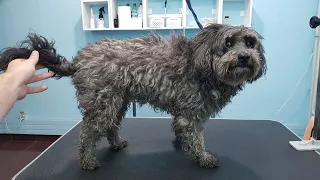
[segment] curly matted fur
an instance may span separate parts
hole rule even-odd
[[[48,41],[43,37],[31,33],[19,48],[6,48],[0,55],[0,69],[5,70],[9,62],[16,58],[28,58],[33,49],[39,51],[40,56],[39,63],[45,66],[56,74],[56,79],[65,76],[71,76],[75,87],[80,110],[83,116],[83,124],[80,134],[80,164],[83,169],[92,170],[100,166],[95,156],[96,146],[103,136],[107,137],[112,148],[117,149],[125,148],[129,143],[119,135],[119,128],[131,102],[136,101],[141,105],[148,103],[153,107],[169,113],[173,116],[172,128],[177,138],[181,141],[183,149],[190,157],[198,162],[200,166],[213,168],[220,165],[218,159],[205,150],[204,140],[203,136],[205,123],[211,115],[216,115],[243,88],[246,83],[252,83],[263,75],[267,69],[261,37],[257,32],[247,27],[212,24],[203,29],[195,37],[188,39],[181,35],[173,35],[168,38],[163,38],[155,34],[132,39],[123,40],[104,38],[95,43],[91,43],[79,51],[72,61],[67,61],[64,57],[57,54],[53,42]]]

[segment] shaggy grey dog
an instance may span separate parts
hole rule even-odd
[[[267,68],[265,60],[264,51],[261,41],[262,37],[254,30],[241,26],[233,26],[218,24],[212,24],[199,32],[195,37],[188,39],[182,35],[173,35],[168,38],[163,38],[155,34],[138,38],[122,40],[104,38],[95,43],[89,44],[78,52],[72,61],[67,61],[64,57],[57,54],[53,42],[49,42],[43,37],[31,33],[19,48],[7,48],[1,53],[0,62],[0,69],[5,70],[9,62],[16,58],[28,58],[33,49],[39,51],[40,55],[39,64],[45,65],[49,70],[55,73],[56,77],[71,76],[83,118],[83,124],[80,134],[80,162],[82,169],[93,170],[99,167],[99,163],[95,155],[97,146],[102,137],[106,136],[112,148],[119,150],[125,148],[128,144],[127,140],[119,135],[121,123],[129,107],[129,103],[135,101],[141,105],[148,103],[154,108],[170,113],[173,117],[172,128],[175,135],[181,142],[182,147],[189,157],[198,162],[201,167],[211,168],[219,166],[219,160],[206,150],[203,136],[205,123],[211,115],[215,115],[220,112],[222,108],[226,106],[237,93],[242,90],[245,84],[253,82],[265,74]]]

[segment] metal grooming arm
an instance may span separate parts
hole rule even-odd
[[[292,147],[299,151],[320,151],[320,123],[319,119],[320,115],[320,84],[319,67],[320,69],[319,63],[314,63],[318,65],[316,66],[314,78],[318,79],[313,81],[313,88],[316,87],[311,95],[311,111],[313,108],[313,101],[315,101],[315,107],[314,122],[313,131],[310,140],[295,141],[291,141],[289,142]],[[311,17],[311,18],[309,23],[311,28],[317,28],[320,24],[320,19],[316,16]],[[318,57],[319,51],[319,47],[316,46],[315,53],[314,52],[315,60],[319,61]],[[316,34],[316,41],[318,37],[318,31]],[[313,92],[314,93],[316,93],[314,98]],[[314,43],[317,44],[318,42]]]

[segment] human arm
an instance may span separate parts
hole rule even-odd
[[[28,59],[16,59],[10,62],[7,69],[4,73],[0,75],[0,124],[9,112],[14,105],[17,100],[24,99],[28,94],[32,94],[42,92],[47,90],[48,86],[43,86],[29,87],[29,84],[53,77],[51,73],[47,73],[36,75],[34,74],[36,70],[44,68],[43,66],[37,65],[39,56],[38,52],[34,51]]]

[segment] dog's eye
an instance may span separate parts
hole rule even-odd
[[[245,43],[248,48],[254,48],[256,41],[256,39],[252,37],[246,37],[245,39]]]
[[[248,42],[247,40],[246,45],[248,48],[253,48],[254,47],[254,43],[249,41]]]
[[[232,45],[230,41],[226,41],[225,46],[228,48],[230,48]]]

